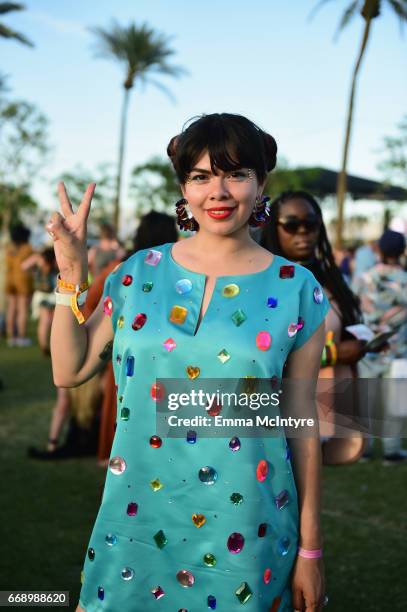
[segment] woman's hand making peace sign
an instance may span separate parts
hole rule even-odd
[[[87,279],[87,224],[92,198],[96,187],[95,183],[90,183],[76,212],[74,212],[63,182],[59,182],[58,187],[58,195],[62,213],[54,212],[45,228],[54,240],[54,249],[57,263],[62,279],[76,284]]]

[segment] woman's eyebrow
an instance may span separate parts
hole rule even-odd
[[[194,172],[199,172],[207,174],[211,174],[212,172],[212,171],[205,169],[195,167],[191,169],[191,172],[196,171]]]

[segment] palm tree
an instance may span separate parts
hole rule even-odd
[[[97,37],[97,47],[98,55],[110,59],[114,59],[121,63],[125,70],[124,91],[120,128],[118,166],[113,222],[117,231],[119,226],[121,188],[126,132],[127,115],[130,91],[138,81],[142,84],[151,83],[170,95],[165,87],[154,79],[154,75],[177,77],[186,72],[180,67],[169,64],[168,60],[175,52],[169,45],[169,38],[156,32],[146,24],[139,26],[133,23],[126,27],[120,25],[114,21],[109,30],[98,27],[90,29]]]
[[[401,27],[407,19],[407,0],[353,0],[348,6],[343,14],[337,30],[337,34],[346,27],[351,20],[358,12],[364,20],[363,32],[358,54],[353,70],[351,83],[346,122],[345,139],[343,149],[341,170],[338,175],[337,192],[338,221],[336,231],[336,239],[337,247],[341,245],[342,241],[344,214],[344,204],[347,188],[347,168],[348,156],[352,127],[354,104],[358,75],[367,46],[373,20],[380,16],[382,6],[384,3],[388,4],[398,17]],[[330,0],[320,0],[313,12],[314,12]]]
[[[34,45],[29,39],[22,34],[13,30],[7,26],[0,22],[0,37],[7,38],[15,39],[24,44],[33,47]],[[10,2],[0,2],[0,14],[4,14],[12,11],[23,10],[26,8],[23,4]]]

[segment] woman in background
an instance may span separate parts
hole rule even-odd
[[[8,246],[6,252],[6,274],[5,289],[7,306],[6,321],[7,342],[9,346],[29,346],[31,341],[26,335],[27,324],[29,308],[33,290],[33,277],[31,272],[23,270],[21,264],[25,260],[34,252],[29,242],[30,234],[30,230],[22,224],[18,224],[11,228],[10,232],[11,242]]]
[[[271,207],[271,219],[269,224],[263,228],[259,244],[275,254],[281,255],[308,268],[321,284],[332,306],[326,317],[326,344],[322,358],[319,379],[332,379],[332,384],[341,379],[351,379],[356,376],[356,364],[363,355],[363,343],[351,336],[345,327],[361,322],[361,314],[358,301],[349,288],[335,262],[323,219],[320,207],[314,197],[305,191],[286,191],[275,199]],[[354,437],[340,438],[331,437],[332,430],[322,417],[320,424],[322,435],[331,438],[323,442],[322,448],[324,464],[350,463],[357,460],[363,452],[363,437],[354,433]],[[326,394],[328,404],[324,406],[319,405],[320,418],[325,410],[327,416],[334,408],[334,395]],[[336,407],[343,414],[344,404]]]
[[[124,256],[125,252],[117,238],[113,227],[107,223],[102,223],[100,226],[100,234],[98,243],[91,247],[88,252],[88,260],[89,270],[92,276],[93,277],[97,276],[109,263],[117,259],[121,260]]]
[[[40,252],[34,253],[21,264],[22,271],[26,272],[34,269],[34,291],[32,303],[32,316],[34,320],[38,320],[37,329],[37,337],[40,348],[44,355],[50,356],[50,335],[55,306],[55,293],[57,272],[55,256],[53,248],[45,248]],[[52,414],[47,444],[45,450],[30,446],[28,450],[28,456],[37,459],[54,459],[62,429],[70,413],[69,390],[64,388],[56,388],[57,395]]]

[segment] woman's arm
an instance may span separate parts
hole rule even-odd
[[[319,432],[316,407],[314,396],[320,365],[321,355],[325,339],[325,324],[323,321],[318,329],[301,348],[291,353],[287,365],[287,374],[289,389],[286,405],[286,409],[291,415],[314,419],[315,426],[309,429],[300,437],[291,437],[289,441],[292,457],[292,461],[299,499],[300,523],[300,546],[307,548],[319,548],[321,544],[320,523],[320,481],[321,459]]]
[[[299,349],[291,353],[287,365],[288,391],[284,404],[287,415],[314,420],[314,426],[302,432],[302,437],[290,437],[288,441],[291,451],[293,470],[297,488],[299,509],[299,546],[308,550],[316,550],[322,548],[322,538],[320,522],[321,500],[321,452],[316,405],[314,396],[325,338],[325,323],[322,322],[310,339]],[[292,577],[293,609],[310,611],[320,609],[324,595],[324,570],[321,558],[309,559],[297,555]]]
[[[69,306],[56,304],[51,333],[51,350],[54,381],[57,386],[66,387],[77,386],[90,378],[110,359],[113,337],[113,331],[111,319],[103,313],[102,299],[87,323],[80,325]],[[63,183],[59,183],[58,191],[62,214],[54,212],[47,227],[54,241],[54,248],[57,264],[62,280],[75,286],[83,283],[88,278],[86,239],[87,220],[95,187],[93,183],[89,185],[78,209],[74,212]],[[59,287],[59,293],[70,293],[64,289]]]
[[[35,266],[40,264],[41,260],[41,254],[39,253],[34,253],[31,255],[22,262],[20,266],[23,271],[26,271]]]
[[[56,305],[51,332],[51,349],[54,384],[59,387],[72,387],[77,386],[88,380],[104,367],[111,357],[113,341],[113,330],[110,317],[106,316],[103,310],[103,302],[102,299],[89,319],[85,324],[79,325],[69,306]]]
[[[341,364],[352,365],[357,363],[365,355],[364,348],[366,342],[360,340],[354,339],[340,341],[337,345],[337,359],[336,363]]]

